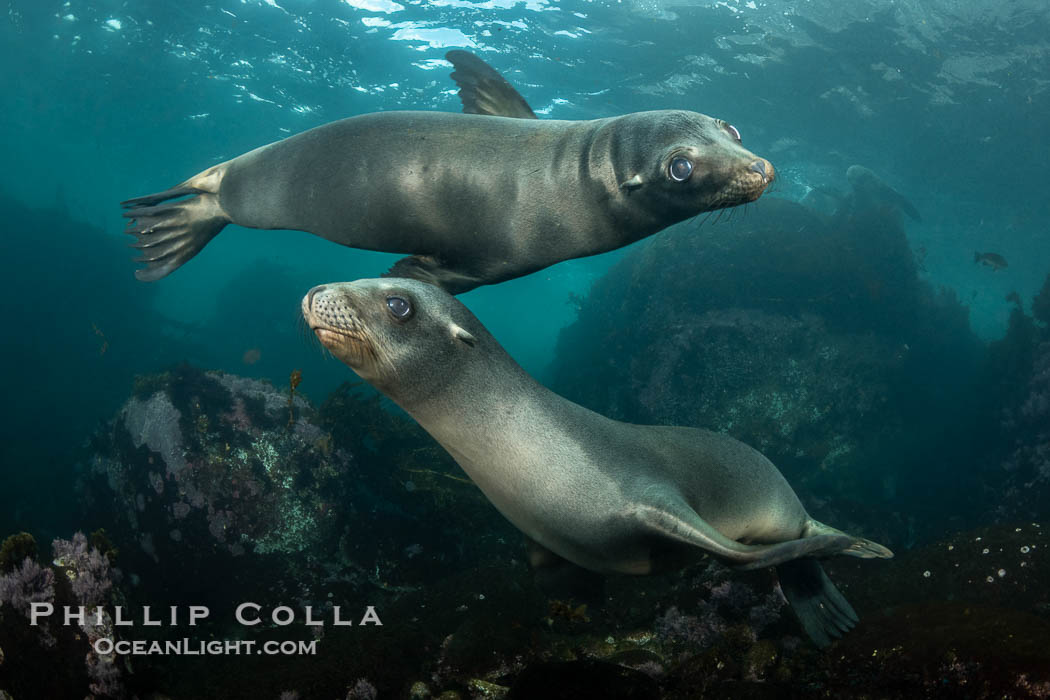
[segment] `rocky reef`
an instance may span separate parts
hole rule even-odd
[[[1031,304],[1031,315],[1025,314],[1020,300],[1016,299],[1007,334],[990,346],[981,377],[982,394],[988,398],[984,419],[991,439],[984,462],[992,467],[982,470],[983,485],[982,496],[990,518],[1002,521],[1021,519],[1040,519],[1046,515],[1050,501],[1050,274]]]

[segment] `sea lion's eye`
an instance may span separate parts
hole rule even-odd
[[[410,316],[412,312],[412,306],[406,299],[396,296],[390,296],[386,301],[388,308],[395,318],[399,320],[407,320]]]
[[[723,125],[733,138],[739,142],[742,142],[741,134],[737,128],[730,124],[724,123]]]
[[[680,156],[671,160],[668,171],[670,178],[678,182],[683,182],[689,178],[692,172],[693,168],[691,161],[687,158]]]

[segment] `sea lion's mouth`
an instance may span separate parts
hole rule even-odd
[[[322,345],[343,362],[360,374],[370,372],[377,364],[379,359],[373,344],[366,334],[341,328],[336,328],[310,323],[311,329]]]
[[[334,355],[360,374],[374,369],[379,359],[374,345],[367,330],[360,317],[346,298],[341,293],[337,293],[323,285],[313,289],[303,298],[302,305],[303,317],[321,344]]]
[[[775,171],[771,163],[760,158],[730,181],[721,191],[718,196],[712,203],[712,209],[751,203],[759,199],[772,184],[775,178]]]

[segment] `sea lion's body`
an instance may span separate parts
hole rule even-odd
[[[738,131],[721,121],[692,111],[663,110],[588,121],[564,121],[434,112],[381,112],[336,121],[254,150],[206,170],[167,191],[127,201],[128,232],[136,236],[147,267],[135,274],[147,281],[167,275],[195,255],[228,223],[263,229],[304,230],[348,247],[411,255],[394,266],[391,275],[431,281],[453,294],[524,275],[561,261],[608,251],[628,244],[702,212],[750,202],[759,197],[774,176],[772,165],[741,147]],[[689,163],[684,179],[671,178],[670,165],[683,157]]]
[[[821,644],[849,628],[857,618],[812,557],[845,554],[864,557],[891,556],[882,546],[843,533],[811,519],[787,482],[772,463],[755,450],[727,436],[699,429],[632,425],[608,419],[550,392],[519,367],[462,304],[436,288],[412,280],[384,279],[316,287],[303,301],[304,316],[325,346],[414,417],[458,462],[498,509],[536,544],[534,564],[564,560],[593,571],[643,574],[680,565],[684,556],[707,552],[743,569],[778,565],[783,588],[812,637]],[[413,310],[403,320],[392,316],[391,299]]]
[[[695,213],[690,207],[671,205],[668,210],[638,204],[643,197],[620,191],[620,184],[638,171],[629,154],[617,152],[633,140],[667,143],[692,118],[686,113],[644,113],[591,121],[534,120],[434,112],[386,112],[359,116],[334,122],[251,152],[226,163],[217,195],[220,205],[234,223],[254,228],[305,230],[347,247],[431,257],[460,272],[493,283],[523,275],[564,260],[620,248]]]

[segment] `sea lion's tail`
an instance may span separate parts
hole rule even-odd
[[[220,178],[213,168],[171,189],[122,202],[123,216],[129,219],[125,232],[135,236],[137,240],[131,246],[144,252],[135,262],[146,262],[146,267],[135,271],[136,278],[143,281],[154,281],[169,274],[197,254],[230,220],[219,204],[217,184]],[[177,201],[168,201],[187,195],[194,195]]]
[[[830,580],[817,560],[808,556],[783,563],[776,567],[779,581],[784,594],[798,618],[803,629],[816,645],[821,648],[827,647],[832,641],[854,627],[860,619],[850,604]]]

